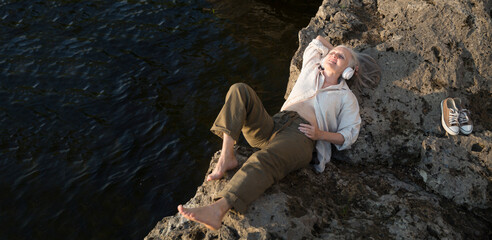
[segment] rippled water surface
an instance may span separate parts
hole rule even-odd
[[[250,0],[206,1],[165,0],[161,1],[0,1],[0,239],[142,239],[162,217],[176,213],[176,206],[192,197],[198,185],[202,182],[212,154],[220,148],[220,140],[208,131],[223,102],[228,87],[234,82],[246,82],[255,88],[272,114],[280,108],[288,78],[289,62],[297,47],[297,32],[310,21],[321,1],[254,1]]]

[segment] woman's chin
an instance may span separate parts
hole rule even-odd
[[[331,72],[335,72],[335,68],[332,66],[328,64],[326,64],[322,67],[327,71]]]
[[[336,68],[336,64],[333,64],[329,62],[325,62],[323,65],[324,68],[327,69],[325,68],[334,69]]]

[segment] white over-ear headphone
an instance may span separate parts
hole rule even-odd
[[[354,75],[355,71],[353,68],[349,67],[347,67],[342,74],[342,78],[345,78],[343,79],[348,80]]]

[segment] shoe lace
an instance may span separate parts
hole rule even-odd
[[[453,125],[458,124],[459,118],[461,115],[456,111],[452,109],[450,109],[449,117],[449,121],[450,125]]]
[[[459,113],[459,118],[458,120],[460,124],[463,124],[468,123],[469,119],[470,112],[466,109],[461,109]]]

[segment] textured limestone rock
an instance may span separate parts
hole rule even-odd
[[[454,152],[457,142],[465,142],[474,137],[485,148],[484,152],[490,152],[490,137],[492,106],[492,66],[483,63],[492,60],[492,23],[490,18],[491,4],[477,1],[420,1],[416,0],[378,1],[324,1],[317,14],[306,28],[301,30],[299,36],[300,46],[291,63],[291,74],[286,96],[288,95],[299,73],[304,48],[316,35],[323,35],[336,45],[344,43],[374,57],[382,67],[382,80],[376,89],[363,89],[357,92],[363,123],[358,140],[349,151],[335,153],[334,158],[356,164],[378,164],[390,166],[409,166],[430,160],[422,155],[422,142],[428,137],[441,138],[441,142]],[[475,175],[476,181],[465,186],[456,175],[454,179],[443,177],[452,175],[442,172],[440,168],[435,168],[431,174],[452,186],[439,187],[440,193],[459,204],[473,207],[490,208],[491,171],[486,168]],[[473,113],[472,117],[475,122],[473,135],[448,138],[440,122],[440,101],[447,97],[457,97],[463,99],[468,107]],[[472,150],[460,147],[456,154],[448,157],[454,159]],[[487,154],[481,154],[477,161],[485,164],[490,161]],[[461,190],[460,195],[481,194],[480,200],[475,196],[453,196]],[[429,188],[434,189],[438,184],[432,179]],[[472,185],[475,190],[464,190]],[[431,155],[440,156],[439,150]],[[459,165],[459,160],[446,160],[455,162]]]
[[[483,2],[453,0],[448,1],[399,0],[361,1],[350,0],[346,1],[324,1],[317,14],[306,28],[302,29],[299,34],[300,47],[291,61],[291,73],[286,96],[288,95],[299,73],[304,49],[309,42],[317,35],[325,35],[334,45],[345,44],[374,57],[382,68],[382,81],[375,90],[365,89],[358,94],[363,122],[363,126],[358,140],[351,151],[346,151],[341,157],[354,163],[409,164],[420,161],[421,143],[426,136],[442,136],[446,133],[440,126],[440,101],[447,97],[460,97],[467,102],[474,115],[476,134],[492,128],[491,110],[492,70],[490,64],[492,57],[492,24],[490,18],[490,5]]]
[[[492,188],[489,186],[492,181],[492,153],[491,149],[492,145],[492,133],[487,130],[486,135],[478,134],[465,138],[453,137],[452,139],[431,137],[427,137],[422,144],[422,159],[418,165],[419,173],[429,189],[461,205],[465,205],[470,208],[492,208]]]
[[[323,174],[316,174],[310,169],[303,169],[287,176],[251,205],[246,214],[228,213],[220,230],[214,233],[177,215],[163,218],[145,239],[384,239],[492,239],[492,98],[492,40],[491,1],[459,0],[325,0],[308,26],[299,32],[299,48],[291,62],[288,95],[299,73],[303,52],[308,43],[318,35],[326,36],[334,45],[343,44],[373,56],[382,67],[382,80],[376,88],[355,91],[359,101],[363,123],[358,140],[350,150],[334,153],[334,158]],[[448,136],[440,125],[440,101],[447,97],[460,97],[466,102],[474,120],[474,132],[468,136]],[[203,183],[198,189],[195,197],[188,202],[187,206],[202,206],[211,202],[213,197],[228,182],[228,177],[223,180]],[[237,149],[237,156],[242,163],[252,151],[242,147]],[[209,172],[213,170],[218,154],[212,160]]]
[[[438,239],[487,239],[491,233],[491,223],[487,219],[492,211],[473,211],[459,207],[448,199],[427,191],[417,171],[407,168],[390,169],[377,167],[362,167],[336,162],[328,164],[325,174],[316,174],[310,169],[302,169],[289,175],[279,183],[275,185],[249,207],[246,214],[242,215],[231,211],[225,217],[221,229],[215,232],[207,229],[199,224],[189,221],[177,214],[166,218],[159,222],[146,239],[303,239]],[[230,172],[224,180],[202,183],[195,196],[186,205],[190,207],[203,205],[211,202],[213,195],[219,192],[234,172]],[[242,164],[252,152],[244,148],[238,148],[237,157]],[[219,157],[218,153],[212,160],[209,172],[213,169]]]

